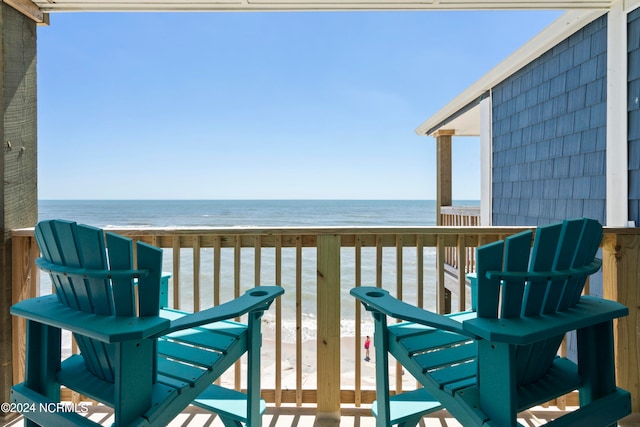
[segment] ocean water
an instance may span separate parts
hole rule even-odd
[[[39,219],[68,218],[76,221],[101,227],[116,226],[132,227],[155,226],[221,226],[225,227],[246,226],[413,226],[435,225],[435,201],[431,200],[391,201],[383,200],[195,200],[191,201],[177,200],[39,200]],[[466,206],[478,206],[478,201],[459,201],[455,204]]]
[[[176,227],[187,226],[256,227],[379,226],[435,226],[435,201],[429,200],[402,201],[298,200],[201,200],[189,201],[163,200],[125,201],[107,200],[40,200],[39,205],[39,219],[67,219],[100,227]],[[316,261],[314,248],[304,248],[302,256],[302,332],[304,340],[315,339],[316,323]],[[294,342],[296,329],[295,316],[295,248],[282,248],[282,284],[286,291],[282,299],[283,311],[283,341]],[[355,332],[355,301],[348,293],[355,280],[355,257],[353,249],[343,248],[341,256],[341,336],[353,336]],[[193,281],[193,262],[191,249],[183,249],[180,254],[181,262],[180,276],[182,309],[189,310],[193,309],[193,295],[189,288]],[[213,305],[213,249],[205,248],[202,253],[201,276],[201,309]],[[435,307],[435,249],[424,248],[425,305],[431,308]],[[410,297],[416,294],[416,249],[405,248],[403,255],[403,279],[405,294]],[[233,251],[223,249],[221,256],[222,301],[232,298],[233,289]],[[396,265],[395,248],[384,248],[382,278],[384,287],[394,290],[396,281]],[[362,248],[362,283],[375,285],[375,248]],[[241,255],[242,272],[240,280],[244,289],[253,286],[253,249],[243,249]],[[273,250],[264,249],[261,262],[261,283],[270,284],[275,276],[275,254]],[[171,272],[172,250],[164,248],[164,269]],[[366,333],[372,333],[372,326],[367,312],[362,313]],[[265,332],[268,336],[274,309],[264,316],[267,326]],[[479,201],[456,201],[455,206],[478,206]],[[47,277],[42,276],[42,290],[50,286]]]

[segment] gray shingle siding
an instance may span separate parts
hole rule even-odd
[[[637,9],[628,15],[628,29],[627,33],[628,41],[628,135],[629,143],[628,147],[629,187],[629,219],[635,221],[637,226],[640,226],[640,9]]]
[[[541,225],[569,217],[588,216],[605,223],[606,190],[605,164],[606,134],[606,76],[607,18],[603,16],[560,43],[495,87],[492,92],[493,114],[493,224],[498,225]],[[634,149],[640,153],[640,116],[638,122],[638,146]],[[633,84],[640,90],[640,64],[638,64],[638,82]],[[640,59],[640,41],[637,54]],[[639,117],[640,111],[635,104]]]

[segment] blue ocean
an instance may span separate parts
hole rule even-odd
[[[271,227],[366,226],[376,227],[389,226],[432,226],[436,224],[435,201],[431,200],[39,200],[39,220],[52,219],[67,219],[99,227]],[[302,302],[304,339],[313,339],[315,335],[315,281],[316,277],[315,250],[303,249],[303,289]],[[347,291],[353,284],[354,259],[352,253],[343,253],[340,269],[343,277],[342,336],[353,335],[355,304]],[[181,299],[188,311],[193,304],[193,298],[186,284],[193,283],[191,251],[184,249],[181,254],[180,282],[184,287],[181,291]],[[292,289],[283,296],[284,341],[293,341],[295,334],[295,295]],[[435,298],[435,252],[433,248],[425,248],[425,281],[427,305],[431,294]],[[383,254],[383,285],[393,287],[396,279],[394,248],[387,248]],[[295,283],[295,252],[284,249],[282,265],[283,285],[286,289]],[[415,282],[415,249],[406,248],[404,269],[408,293]],[[221,280],[232,290],[233,276],[233,254],[223,252]],[[212,256],[203,255],[200,283],[212,283]],[[265,253],[261,265],[265,280],[273,276],[274,259]],[[212,303],[212,289],[201,288],[201,304],[203,308]],[[375,249],[367,248],[363,250],[363,265],[374,263]],[[375,284],[375,271],[362,269],[363,284]],[[243,270],[252,271],[253,256],[248,252],[242,255]],[[456,201],[455,206],[479,206],[479,201]],[[165,266],[172,262],[171,249],[165,249]],[[242,277],[240,282],[252,284],[254,279]],[[42,283],[46,293],[47,278],[43,278]]]
[[[39,219],[66,218],[100,227],[113,226],[152,227],[185,226],[218,226],[225,227],[248,226],[256,227],[267,226],[422,226],[435,225],[435,201],[431,200],[39,200]],[[479,201],[456,201],[454,205],[467,206],[479,206]]]

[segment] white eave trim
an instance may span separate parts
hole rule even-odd
[[[613,0],[450,0],[54,0],[32,0],[43,12],[112,11],[250,11],[281,11],[324,10],[328,11],[339,10],[541,10],[565,10],[606,9],[610,8]],[[30,2],[31,0],[12,0],[10,1]]]
[[[471,103],[478,99],[485,93],[535,59],[577,31],[608,12],[604,10],[593,10],[591,11],[570,11],[564,14],[499,64],[419,126],[415,132],[419,135],[431,135],[439,129],[448,129],[446,125]],[[476,135],[481,131],[478,128]]]

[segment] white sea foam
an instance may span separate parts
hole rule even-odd
[[[297,331],[300,331],[301,342],[315,341],[317,337],[317,319],[311,315],[302,315],[299,329],[296,321],[290,319],[282,320],[281,325],[281,342],[286,343],[296,343]],[[275,317],[270,311],[263,316],[262,329],[264,338],[272,340],[276,339],[276,331],[277,325]],[[341,319],[340,324],[340,337],[356,337],[356,321],[352,319]],[[373,321],[369,319],[365,319],[360,325],[360,332],[362,337],[369,335],[373,335],[374,326]]]

